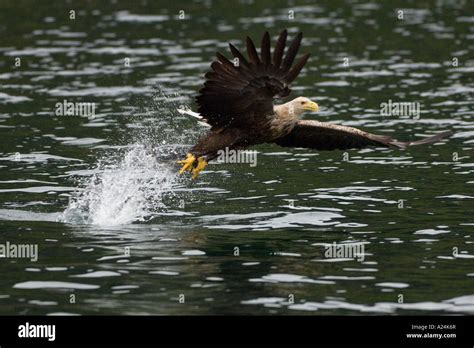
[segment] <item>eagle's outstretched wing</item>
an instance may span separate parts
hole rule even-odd
[[[297,147],[310,148],[320,150],[334,150],[338,149],[342,150],[349,149],[358,149],[371,146],[376,147],[396,147],[404,149],[409,146],[435,143],[447,137],[451,136],[454,132],[450,131],[445,131],[429,137],[414,141],[403,142],[384,135],[377,135],[365,132],[355,128],[328,123],[309,120],[300,120],[289,134],[276,140],[275,143],[281,146],[288,147]]]
[[[273,99],[287,97],[290,92],[288,86],[297,76],[309,58],[309,54],[302,56],[297,62],[293,64],[302,40],[302,33],[298,34],[291,43],[284,57],[287,35],[287,31],[283,30],[278,39],[272,55],[270,51],[270,37],[268,31],[263,35],[259,57],[252,39],[246,37],[248,59],[231,44],[229,45],[234,58],[232,62],[218,52],[217,55],[218,61],[214,61],[211,65],[212,70],[205,75],[206,81],[196,100],[199,106],[198,111],[214,129],[230,126],[236,126],[247,125],[251,127],[257,126],[262,117],[273,114]]]

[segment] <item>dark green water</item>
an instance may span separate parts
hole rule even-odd
[[[360,314],[474,314],[474,158],[474,56],[474,9],[470,1],[386,1],[375,3],[360,1],[290,1],[206,1],[62,2],[1,0],[0,9],[0,243],[38,245],[38,262],[25,258],[0,258],[0,314]],[[332,121],[407,140],[449,129],[457,132],[448,142],[401,151],[390,149],[351,150],[346,162],[342,151],[322,153],[303,149],[285,149],[272,145],[258,147],[258,165],[253,169],[247,164],[211,164],[196,183],[178,176],[167,155],[194,141],[203,128],[174,110],[180,105],[190,106],[216,50],[225,50],[228,40],[240,47],[247,33],[259,41],[263,32],[269,29],[273,38],[285,27],[292,37],[299,30],[304,31],[303,50],[313,55],[294,85],[293,96],[303,95],[319,102],[321,112],[303,116],[307,119]],[[55,105],[64,101],[97,103],[96,117],[56,116]],[[420,103],[421,116],[380,116],[380,104],[389,100]],[[334,244],[364,245],[363,261],[325,257],[325,246]],[[76,19],[69,19],[70,10],[75,10]]]

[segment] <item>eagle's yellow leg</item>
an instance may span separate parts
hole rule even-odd
[[[202,156],[198,158],[197,161],[198,162],[196,166],[192,171],[192,178],[193,180],[197,178],[200,172],[204,169],[205,169],[208,164],[206,160]]]
[[[178,161],[177,162],[178,164],[182,164],[182,166],[179,171],[180,174],[184,173],[186,170],[191,171],[192,171],[193,167],[192,166],[196,159],[191,153],[188,153],[186,159]]]

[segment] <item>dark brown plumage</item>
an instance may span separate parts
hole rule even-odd
[[[356,128],[310,120],[300,120],[289,134],[276,140],[275,143],[281,146],[288,147],[303,147],[321,150],[335,150],[358,149],[372,146],[377,147],[395,147],[403,149],[407,148],[408,146],[419,145],[434,143],[453,134],[453,131],[448,131],[442,132],[430,137],[424,138],[420,140],[407,142],[402,142],[385,135],[376,135],[362,131]]]
[[[197,144],[193,147],[185,160],[178,162],[184,164],[179,172],[192,171],[194,179],[210,160],[216,157],[219,150],[232,149],[241,149],[261,143],[275,143],[281,146],[310,148],[320,150],[329,150],[359,148],[371,146],[405,148],[409,146],[434,143],[453,134],[450,130],[416,141],[402,142],[387,136],[370,134],[355,128],[314,121],[298,120],[298,116],[306,110],[317,111],[319,106],[305,97],[299,97],[282,105],[274,105],[274,99],[287,97],[290,93],[289,85],[299,74],[309,58],[309,54],[304,55],[295,61],[303,37],[302,33],[296,34],[285,53],[288,30],[284,30],[280,33],[272,54],[269,32],[263,35],[259,54],[252,40],[247,36],[246,41],[247,58],[234,45],[229,44],[230,50],[234,58],[230,60],[218,52],[217,59],[211,65],[211,71],[205,74],[205,82],[196,99],[198,111],[206,123],[211,126],[211,130],[200,138]]]
[[[232,44],[228,44],[235,60],[231,62],[221,54],[217,53],[218,61],[211,63],[212,71],[205,75],[206,81],[204,85],[196,99],[198,106],[198,111],[216,131],[227,127],[255,127],[266,121],[264,116],[273,115],[273,98],[285,98],[290,92],[288,85],[294,80],[309,58],[309,54],[304,55],[291,69],[302,39],[302,33],[298,34],[293,40],[282,63],[282,58],[286,41],[287,33],[285,29],[280,35],[271,60],[270,57],[270,38],[267,31],[263,37],[259,56],[252,40],[248,36],[246,42],[248,61]]]

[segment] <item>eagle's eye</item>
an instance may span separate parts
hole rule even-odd
[[[303,101],[302,100],[301,105],[304,105],[306,103]]]

